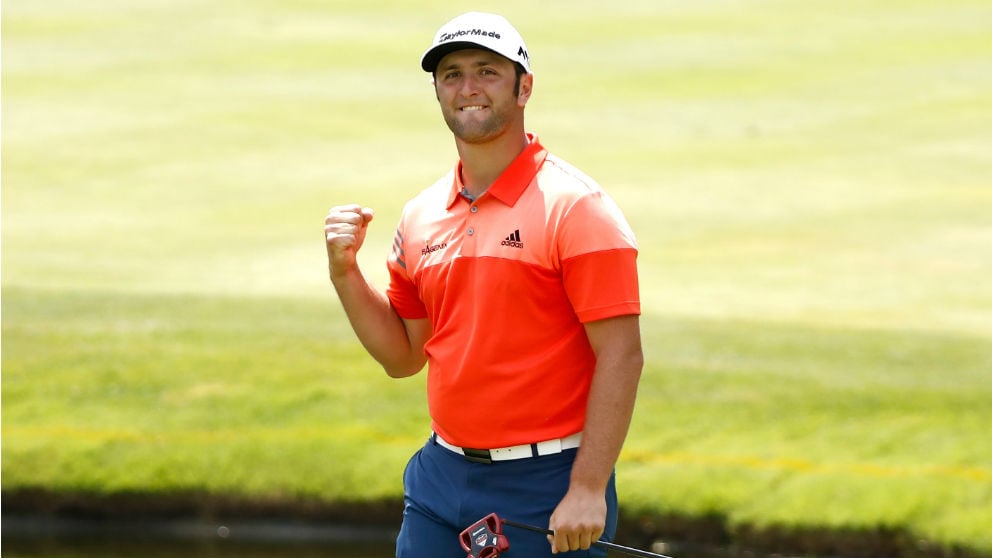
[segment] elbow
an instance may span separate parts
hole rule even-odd
[[[392,378],[396,379],[405,378],[413,375],[417,373],[420,369],[413,369],[409,368],[399,367],[383,366],[384,370],[387,375]]]
[[[643,351],[639,343],[634,343],[625,348],[621,353],[616,356],[616,366],[618,370],[623,370],[628,380],[636,384],[640,381],[645,362]]]
[[[631,357],[634,365],[639,373],[643,368],[645,364],[645,360],[642,347],[638,344],[636,348],[635,348]]]
[[[425,358],[407,362],[385,363],[380,363],[388,376],[396,379],[410,377],[422,370],[426,362]]]
[[[635,382],[639,382],[645,363],[643,353],[639,348],[637,350],[629,353],[626,358],[623,368],[628,371],[630,378]]]
[[[643,370],[645,362],[642,350],[638,350],[635,355],[632,356],[632,360],[631,365],[635,372],[636,376],[640,376]]]
[[[614,347],[615,351],[612,353],[612,357],[608,355],[606,358],[614,361],[619,368],[626,370],[635,377],[639,377],[645,364],[645,360],[642,345],[638,336],[630,336],[623,342]]]

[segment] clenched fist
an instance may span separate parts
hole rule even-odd
[[[372,209],[355,204],[347,205],[332,207],[326,215],[324,229],[328,258],[329,272],[332,279],[336,276],[342,275],[357,266],[356,257],[357,252],[361,247],[365,238],[368,224],[375,217]]]

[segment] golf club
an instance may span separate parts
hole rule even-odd
[[[466,558],[496,558],[504,551],[510,548],[509,539],[503,534],[502,526],[505,525],[548,535],[555,533],[551,530],[499,518],[497,514],[491,513],[473,524],[461,532],[460,537],[461,546],[468,553]],[[664,555],[632,548],[601,540],[591,543],[595,546],[612,550],[631,556],[647,558],[672,558]]]

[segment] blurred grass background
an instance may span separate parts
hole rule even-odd
[[[639,239],[647,366],[633,428],[619,467],[620,490],[630,513],[724,516],[730,528],[904,529],[922,541],[992,551],[992,442],[992,77],[992,6],[980,0],[836,2],[730,1],[594,3],[454,2],[158,1],[55,2],[7,2],[2,12],[3,490],[32,488],[90,493],[202,491],[265,498],[364,501],[398,496],[402,465],[427,434],[422,377],[396,382],[381,375],[354,338],[326,281],[321,225],[328,206],[356,200],[378,213],[362,259],[373,280],[385,286],[385,259],[401,203],[446,171],[456,154],[418,58],[441,22],[469,8],[499,11],[527,38],[537,78],[527,120],[546,146],[596,177],[623,207]]]

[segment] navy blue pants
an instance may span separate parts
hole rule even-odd
[[[409,460],[404,473],[404,502],[403,523],[397,540],[396,558],[465,558],[467,553],[460,546],[459,535],[467,527],[491,513],[496,513],[502,519],[544,528],[548,526],[550,516],[567,490],[572,464],[578,449],[566,450],[559,454],[485,464],[466,461],[464,457],[437,444],[432,439]],[[555,556],[581,558],[607,556],[604,550],[594,547],[587,551],[577,551],[553,555],[546,535],[505,525],[503,529],[511,547],[500,555],[505,558],[538,558]],[[605,532],[601,538],[611,542],[615,534],[617,521],[617,500],[614,477],[611,477],[606,494],[608,512]]]

